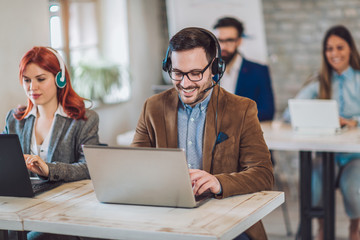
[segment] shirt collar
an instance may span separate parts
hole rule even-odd
[[[59,104],[57,109],[55,113],[54,112],[54,116],[58,115],[69,118],[68,114],[65,112],[61,104]],[[35,106],[33,106],[29,113],[24,117],[26,119],[30,117],[30,116],[34,116],[36,119],[37,115],[37,107]]]
[[[333,71],[333,75],[336,80],[339,80],[343,78],[346,79],[352,79],[354,77],[355,73],[354,69],[350,66],[345,70],[345,71],[340,74],[336,73],[338,72]]]
[[[243,59],[243,58],[239,52],[238,51],[232,60],[226,67],[226,73],[230,74],[230,73],[234,72],[238,73],[240,69]]]
[[[197,104],[193,107],[192,107],[187,104],[183,103],[183,101],[181,99],[180,95],[178,95],[180,100],[181,104],[180,106],[184,109],[188,109],[191,110],[197,107],[199,107],[200,111],[206,111],[207,107],[211,97],[213,89],[211,89],[210,92],[210,94],[201,102]]]

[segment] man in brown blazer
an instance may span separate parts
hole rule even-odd
[[[185,148],[189,167],[190,177],[194,185],[194,194],[198,195],[210,191],[219,199],[240,194],[245,194],[265,190],[271,190],[274,180],[270,154],[264,140],[257,114],[256,104],[252,100],[229,93],[216,84],[221,77],[225,68],[218,43],[214,35],[206,30],[199,28],[185,28],[173,36],[163,63],[163,69],[168,72],[173,82],[174,88],[153,96],[145,102],[136,130],[132,145],[140,147]],[[262,223],[258,222],[235,239],[267,239]]]

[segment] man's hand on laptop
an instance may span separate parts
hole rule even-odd
[[[32,155],[24,154],[24,157],[27,168],[34,173],[41,176],[48,177],[49,175],[49,170],[48,166],[40,157],[36,155]]]
[[[221,185],[217,178],[213,175],[210,174],[205,171],[197,169],[189,169],[190,177],[191,181],[193,185],[193,189],[194,195],[200,195],[206,191],[208,190],[215,194],[217,194],[222,191],[221,190]]]
[[[340,126],[356,127],[357,127],[358,123],[356,120],[352,119],[348,119],[341,117],[340,118]]]

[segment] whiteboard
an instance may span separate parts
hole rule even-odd
[[[262,9],[262,0],[180,0],[167,0],[166,3],[170,39],[178,31],[186,27],[201,27],[213,31],[212,28],[218,18],[228,16],[236,18],[243,22],[245,30],[245,34],[249,37],[243,39],[242,43],[239,50],[246,58],[263,64],[267,63],[267,49],[266,42]]]

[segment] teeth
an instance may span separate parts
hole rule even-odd
[[[189,93],[194,91],[196,89],[194,88],[192,89],[183,89],[184,92]]]

